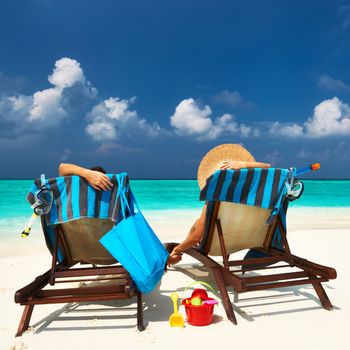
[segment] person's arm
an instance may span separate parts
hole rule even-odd
[[[243,168],[270,168],[271,166],[270,164],[261,162],[245,161],[238,161],[232,160],[234,161],[224,161],[223,164],[220,169],[222,170],[229,169],[235,170]]]
[[[202,211],[200,218],[195,222],[190,231],[186,239],[181,243],[174,248],[169,256],[168,260],[168,264],[175,264],[181,260],[182,254],[185,250],[191,247],[200,242],[203,236],[205,231],[206,211],[206,204]],[[228,169],[232,169],[234,170],[244,168],[268,168],[272,166],[268,163],[245,161],[225,161],[222,166],[220,170]]]
[[[208,207],[204,204],[200,218],[194,223],[190,230],[186,239],[181,243],[174,248],[169,256],[168,260],[168,264],[175,264],[181,260],[183,252],[188,249],[200,242],[204,234],[205,229],[206,213],[206,209]]]
[[[85,168],[72,164],[64,163],[59,164],[59,176],[68,176],[75,175],[80,176],[84,178],[88,181],[91,186],[97,190],[109,190],[113,185],[109,178],[104,174],[98,171],[92,170]]]

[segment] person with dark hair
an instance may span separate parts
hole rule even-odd
[[[104,174],[106,174],[106,170],[103,168],[99,166],[95,166],[89,169],[92,170],[100,172]]]
[[[91,186],[97,190],[106,190],[104,191],[110,190],[113,185],[109,178],[105,175],[106,173],[105,169],[99,166],[96,166],[89,169],[74,164],[62,163],[59,166],[59,176],[70,176],[75,175],[80,176],[84,178],[88,181]],[[181,257],[176,254],[175,256],[169,256],[168,259],[167,264],[170,265],[174,264],[180,261]]]
[[[106,171],[102,167],[98,166],[89,169],[72,164],[64,163],[59,164],[59,176],[68,176],[75,175],[80,176],[86,179],[91,186],[97,190],[103,190],[105,191],[110,190],[113,185],[110,179],[105,175]]]

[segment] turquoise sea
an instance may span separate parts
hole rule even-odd
[[[198,185],[196,180],[131,180],[131,186],[141,209],[149,215],[159,215],[164,211],[189,211],[194,209],[198,212],[204,203],[198,201],[199,193]],[[32,211],[25,198],[33,180],[0,180],[0,241],[8,238],[19,233],[23,226],[30,216]],[[350,180],[303,180],[305,187],[304,195],[298,200],[291,203],[291,206],[298,208],[313,207],[350,207]]]

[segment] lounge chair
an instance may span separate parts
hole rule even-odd
[[[213,174],[207,181],[206,186],[202,189],[200,198],[207,201],[206,228],[204,237],[197,248],[190,248],[185,252],[201,262],[212,271],[228,318],[232,323],[237,324],[237,322],[229,296],[227,287],[232,286],[235,293],[261,290],[308,284],[312,285],[323,307],[329,311],[333,308],[321,283],[336,278],[336,271],[332,268],[320,265],[299,257],[292,254],[286,236],[286,217],[289,201],[295,199],[293,188],[303,185],[296,181],[297,169],[259,169],[248,169],[220,171]],[[245,249],[250,249],[243,260],[230,260],[230,255]],[[223,262],[221,263],[210,257],[221,256]],[[287,269],[289,272],[275,273]]]
[[[34,306],[41,304],[81,302],[95,302],[122,299],[129,299],[136,295],[137,299],[137,326],[140,331],[144,330],[143,320],[142,295],[136,288],[134,283],[129,274],[108,252],[98,240],[115,225],[120,218],[118,193],[121,189],[117,180],[118,175],[112,175],[111,179],[113,186],[112,191],[96,191],[82,178],[75,176],[46,180],[46,186],[52,191],[54,200],[49,214],[41,217],[41,222],[47,245],[52,255],[52,261],[51,268],[32,282],[15,293],[15,302],[25,306],[24,311],[16,335],[21,336],[24,331],[28,329]],[[32,205],[34,201],[34,193],[40,186],[40,180],[36,180],[27,198]],[[128,188],[128,177],[124,176],[123,187]],[[65,283],[73,283],[78,286],[58,287]],[[49,288],[55,284],[55,288]]]

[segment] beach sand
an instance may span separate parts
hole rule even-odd
[[[321,306],[311,285],[239,294],[239,302],[234,307],[238,323],[235,327],[227,319],[221,303],[215,307],[214,323],[209,326],[197,327],[186,324],[185,328],[170,328],[168,321],[169,316],[173,311],[169,294],[177,290],[181,296],[184,287],[194,279],[207,281],[215,287],[212,276],[196,261],[188,257],[166,273],[157,289],[150,294],[144,296],[144,318],[147,328],[143,333],[136,330],[136,300],[77,304],[73,303],[35,306],[30,324],[31,328],[20,338],[14,336],[24,307],[14,303],[13,298],[15,291],[31,281],[50,267],[51,258],[39,236],[39,229],[34,230],[33,235],[38,235],[30,241],[13,245],[11,249],[4,245],[1,250],[0,267],[0,349],[98,349],[127,347],[131,349],[209,349],[220,346],[229,346],[248,349],[266,349],[277,346],[286,349],[346,349],[348,325],[350,321],[350,299],[348,295],[350,265],[348,260],[350,241],[350,216],[348,210],[326,210],[316,213],[316,210],[294,210],[289,214],[288,229],[288,239],[293,253],[309,260],[333,267],[338,271],[338,278],[323,284],[326,291],[334,307],[334,311],[326,311]],[[149,221],[163,242],[170,241],[180,241],[186,234],[197,213],[185,216],[179,213],[168,213],[169,217],[149,216]],[[185,312],[182,306],[179,311],[185,316]]]

